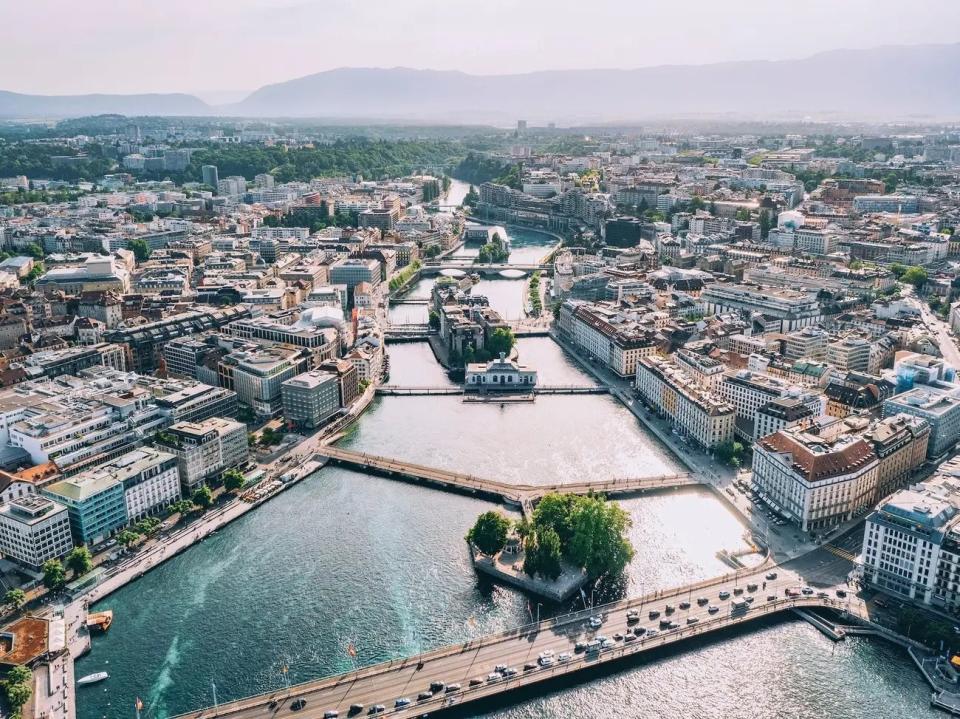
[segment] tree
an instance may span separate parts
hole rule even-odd
[[[180,514],[182,515],[190,512],[194,507],[193,503],[187,499],[182,499],[171,504],[168,508],[168,512],[170,515],[175,514]]]
[[[562,547],[560,539],[555,531],[548,527],[539,530],[534,534],[529,535],[524,542],[524,572],[531,576],[538,574],[555,581],[562,573]]]
[[[223,474],[224,486],[227,491],[235,492],[243,487],[246,481],[243,473],[236,469],[229,469]]]
[[[140,539],[140,535],[132,530],[125,529],[118,534],[116,538],[119,545],[125,548],[128,548]]]
[[[20,610],[26,601],[26,594],[21,588],[14,588],[7,591],[4,597],[5,603],[11,606],[16,610]]]
[[[488,555],[493,555],[502,550],[506,542],[511,525],[511,521],[499,511],[491,510],[480,515],[466,537],[467,541],[473,544],[481,552]]]
[[[727,464],[738,466],[740,458],[744,450],[744,446],[740,443],[732,440],[729,440],[718,445],[715,450],[715,454],[720,461]]]
[[[32,243],[25,248],[26,253],[35,260],[43,260],[45,255],[43,248],[39,245],[35,243]]]
[[[924,268],[917,266],[912,266],[904,272],[901,278],[903,282],[911,284],[919,291],[925,285],[928,280],[928,273]]]
[[[213,495],[211,490],[208,486],[204,485],[196,490],[192,496],[193,503],[202,509],[207,509],[212,505],[213,499]]]
[[[427,247],[425,254],[428,259],[436,258],[442,252],[442,248],[438,245],[434,244]]]
[[[148,244],[143,239],[135,239],[128,242],[128,249],[132,251],[138,263],[147,261],[151,254],[151,250]]]
[[[509,328],[496,328],[486,343],[486,348],[494,357],[502,353],[506,356],[508,356],[515,344],[516,340],[513,331]]]
[[[4,690],[9,704],[12,710],[11,719],[19,719],[22,707],[28,702],[32,695],[33,675],[29,668],[22,665],[18,665],[11,668],[3,682]]]
[[[468,191],[465,196],[462,204],[465,206],[474,207],[478,204],[480,199],[475,187],[471,184]]]
[[[66,581],[66,576],[64,568],[61,562],[57,559],[49,559],[42,565],[43,581],[45,586],[53,592],[63,587]]]
[[[439,330],[440,326],[440,317],[438,313],[434,310],[430,310],[429,315],[429,320],[428,320],[430,328],[434,330]]]
[[[67,555],[66,560],[67,567],[72,570],[75,576],[79,576],[85,574],[91,570],[93,566],[92,556],[89,549],[84,546],[74,547]]]
[[[549,529],[557,535],[563,546],[567,545],[573,535],[572,512],[577,499],[575,495],[569,494],[551,493],[544,496],[537,505],[533,513],[533,524],[540,531]]]
[[[631,523],[630,517],[619,505],[605,502],[603,498],[591,495],[579,498],[574,507],[571,517],[573,535],[568,548],[567,554],[573,562],[584,569],[592,577],[617,574],[623,570],[635,554],[633,548],[624,535]]]

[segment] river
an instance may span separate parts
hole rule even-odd
[[[116,611],[111,631],[94,639],[92,652],[78,663],[78,675],[107,670],[108,682],[78,689],[78,719],[130,717],[136,697],[144,698],[146,718],[162,717],[211,704],[214,682],[220,702],[282,686],[281,667],[288,666],[290,682],[298,682],[481,635],[529,621],[531,608],[525,595],[476,577],[462,539],[477,514],[493,506],[490,502],[328,467],[94,606]],[[554,687],[543,697],[528,691],[500,708],[480,707],[474,715],[500,719],[718,717],[870,717],[876,719],[944,716],[928,708],[928,690],[904,651],[879,641],[854,639],[835,645],[804,623],[787,619],[763,623],[756,631],[701,640],[571,686]],[[464,404],[456,397],[379,399],[342,444],[509,480],[544,483],[566,481],[587,475],[622,476],[670,472],[676,464],[622,407],[606,396],[542,397],[527,405]],[[718,499],[706,491],[680,491],[623,501],[633,520],[630,537],[637,551],[621,590],[633,595],[725,572],[716,551],[743,547],[743,527]],[[399,344],[390,347],[394,383],[433,385],[448,382],[425,344]],[[520,357],[537,366],[546,383],[591,383],[548,338],[521,340]],[[543,607],[545,616],[560,609]]]

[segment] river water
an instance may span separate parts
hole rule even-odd
[[[163,717],[212,704],[213,682],[220,702],[280,687],[280,668],[288,665],[290,682],[298,682],[478,636],[529,621],[531,608],[526,596],[476,577],[462,539],[477,514],[493,506],[488,502],[336,468],[326,468],[95,606],[115,609],[115,623],[78,665],[78,676],[106,669],[109,681],[78,690],[78,719],[130,717],[138,695],[146,703],[145,718]],[[571,686],[553,686],[547,694],[522,693],[501,707],[477,707],[473,715],[498,719],[635,718],[869,717],[879,719],[944,716],[928,708],[929,691],[905,653],[880,641],[853,639],[835,645],[803,622],[770,620],[755,631],[701,640]],[[541,397],[529,405],[463,404],[457,397],[382,397],[342,444],[510,481],[553,483],[584,477],[656,474],[676,468],[673,460],[608,396]],[[633,520],[630,537],[637,551],[621,591],[632,595],[724,573],[716,551],[743,547],[743,526],[715,497],[704,491],[681,491],[623,501]],[[448,382],[424,343],[390,346],[393,383],[435,385]],[[523,339],[519,344],[520,358],[536,366],[549,384],[591,383],[549,339]],[[561,608],[543,607],[544,615]]]

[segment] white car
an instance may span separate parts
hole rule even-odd
[[[557,662],[564,663],[569,661],[572,659],[572,655],[566,652],[562,652],[557,657]]]

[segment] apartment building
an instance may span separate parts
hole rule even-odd
[[[785,334],[782,340],[784,357],[789,360],[795,360],[806,359],[816,361],[823,361],[826,356],[826,348],[830,335],[825,330],[815,327],[806,327],[796,331]]]
[[[576,347],[602,362],[621,377],[632,377],[636,372],[637,363],[641,358],[651,356],[657,352],[655,333],[624,317],[614,305],[607,303],[590,304],[580,300],[567,300],[561,308],[561,325],[567,330],[566,335]]]
[[[126,521],[133,522],[161,511],[181,498],[180,481],[176,458],[170,453],[149,447],[140,447],[75,477],[78,484],[88,481],[94,484],[112,482],[118,484],[122,489]]]
[[[639,395],[659,412],[671,418],[676,429],[702,447],[711,448],[733,439],[735,412],[733,406],[707,390],[679,366],[671,361],[657,356],[648,356],[640,359],[637,364],[636,375],[636,387]]]
[[[810,425],[816,416],[809,406],[797,397],[779,397],[768,402],[757,409],[754,425],[753,439],[757,440],[781,430],[796,427],[803,428]]]

